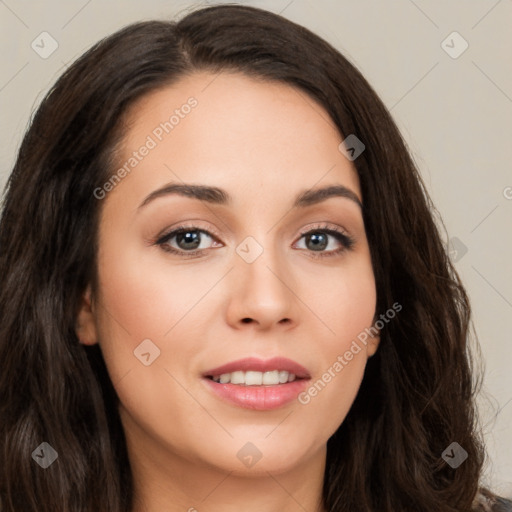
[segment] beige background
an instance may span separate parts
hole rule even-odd
[[[361,70],[389,108],[408,142],[446,226],[448,239],[457,238],[452,247],[460,251],[453,256],[472,299],[475,326],[486,360],[485,390],[491,395],[497,415],[495,421],[487,403],[480,402],[486,421],[486,437],[490,458],[486,471],[487,483],[503,495],[512,496],[512,340],[510,323],[512,316],[512,30],[512,0],[393,0],[387,1],[276,0],[241,2],[269,9],[308,27],[338,48]],[[96,41],[130,22],[156,18],[170,18],[200,4],[196,2],[147,0],[143,1],[57,0],[36,1],[0,0],[0,34],[2,49],[0,76],[0,188],[4,186],[29,118],[48,88],[72,61]],[[58,49],[44,60],[30,46],[44,30],[58,42]],[[464,47],[464,39],[470,46],[454,59],[444,49],[456,56]]]

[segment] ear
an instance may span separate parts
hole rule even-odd
[[[77,315],[75,330],[77,336],[81,344],[88,345],[93,345],[98,342],[96,325],[95,320],[94,305],[91,296],[91,288],[89,284],[82,298],[80,306]]]
[[[366,346],[368,358],[372,357],[377,351],[378,348],[380,343],[380,334],[372,336],[371,335],[367,341],[367,346]]]

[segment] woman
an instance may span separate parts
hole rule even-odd
[[[470,305],[434,223],[432,204],[390,114],[359,72],[337,51],[309,31],[277,15],[252,7],[216,6],[195,11],[177,23],[152,21],[131,25],[97,44],[66,71],[40,106],[25,137],[8,183],[0,226],[0,272],[1,447],[0,494],[6,511],[157,511],[192,510],[428,511],[511,510],[511,504],[480,486],[484,450],[476,422],[472,358],[468,345]]]

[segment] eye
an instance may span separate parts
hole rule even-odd
[[[321,226],[301,233],[301,239],[305,240],[306,250],[310,250],[312,257],[328,257],[338,255],[352,248],[355,242],[353,238],[344,232],[340,231],[338,227],[331,227],[327,226]],[[338,244],[338,248],[332,248]],[[328,239],[334,239],[334,242]],[[331,249],[326,251],[325,249]]]
[[[202,253],[205,250],[209,248],[209,241],[217,239],[207,231],[194,226],[179,226],[179,227],[164,235],[157,240],[156,244],[162,247],[166,251],[170,253],[180,255],[186,257],[192,257]]]
[[[212,247],[211,242],[220,243],[217,236],[197,226],[189,226],[181,225],[160,237],[154,244],[161,246],[166,252],[186,258],[190,258],[200,256],[208,249]],[[309,252],[310,256],[314,258],[336,256],[352,248],[355,242],[353,238],[335,226],[323,225],[301,233],[300,240],[304,239],[306,247],[298,247]]]

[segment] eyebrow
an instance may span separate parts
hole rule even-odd
[[[163,187],[154,191],[147,196],[137,209],[139,210],[151,202],[158,198],[170,195],[179,195],[205,201],[212,204],[223,205],[229,205],[232,201],[232,197],[223,189],[216,187],[196,184],[170,183]],[[350,189],[342,185],[332,185],[321,188],[305,190],[298,194],[293,203],[293,208],[302,208],[316,204],[333,197],[340,197],[348,199],[355,202],[362,210],[363,206],[357,195]]]

